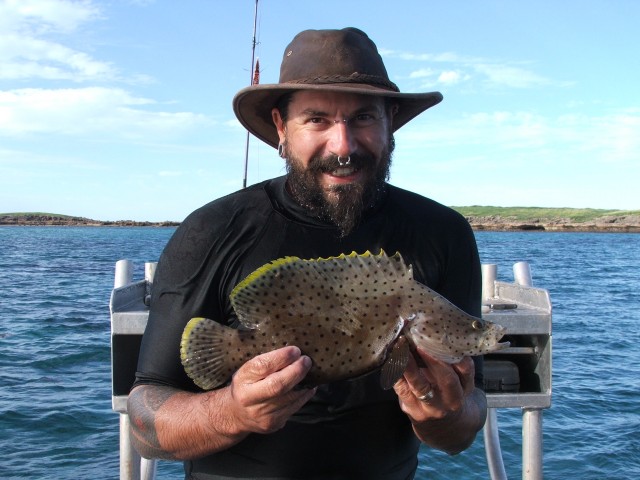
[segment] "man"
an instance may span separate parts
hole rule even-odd
[[[481,360],[467,358],[455,365],[443,363],[418,350],[393,390],[383,391],[379,385],[379,373],[309,389],[299,387],[313,361],[296,346],[289,346],[249,359],[226,386],[202,393],[187,377],[178,357],[182,331],[191,317],[204,316],[232,326],[238,325],[228,298],[234,286],[262,264],[287,255],[309,258],[327,257],[352,252],[400,252],[413,267],[414,277],[471,314],[480,315],[480,268],[474,237],[466,221],[453,211],[430,200],[387,184],[394,142],[393,131],[442,99],[440,93],[404,94],[391,82],[375,45],[360,29],[306,31],[298,34],[284,52],[279,84],[251,86],[237,93],[233,108],[242,125],[277,150],[287,165],[287,175],[258,184],[208,204],[190,215],[180,226],[162,254],[155,276],[149,321],[142,344],[136,382],[129,399],[133,443],[143,456],[185,460],[186,478],[245,478],[408,479],[416,473],[419,442],[453,454],[469,446],[484,423],[487,405],[483,392],[475,386],[481,381]]]

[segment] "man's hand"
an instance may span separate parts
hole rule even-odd
[[[314,395],[316,389],[296,389],[311,367],[311,360],[300,352],[298,347],[285,347],[250,359],[236,372],[229,386],[216,390],[199,393],[188,392],[169,387],[153,385],[140,385],[129,394],[128,410],[131,420],[132,442],[140,454],[146,458],[191,459],[200,457],[226,449],[239,442],[251,433],[269,433],[282,428],[288,419]]]
[[[484,424],[486,416],[486,399],[483,392],[474,386],[475,367],[472,359],[467,357],[458,363],[451,364],[441,361],[418,349],[418,360],[425,365],[419,367],[416,358],[411,358],[402,378],[393,386],[398,396],[401,408],[408,416],[413,424],[416,435],[425,443],[433,447],[452,453],[457,453],[465,449],[472,443],[476,433]]]
[[[298,347],[285,347],[258,356],[244,364],[234,375],[227,392],[230,397],[229,403],[232,416],[238,419],[238,428],[242,431],[260,433],[270,433],[282,428],[291,415],[298,411],[315,393],[315,389],[295,389],[311,368],[312,362],[310,358],[302,355]]]

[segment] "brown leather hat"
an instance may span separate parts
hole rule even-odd
[[[271,111],[280,97],[289,92],[300,90],[316,90],[346,92],[393,98],[400,107],[393,121],[393,132],[424,111],[442,101],[442,96],[439,92],[417,93],[400,93],[398,87],[390,81],[386,69],[374,43],[364,32],[355,28],[346,28],[341,30],[307,30],[299,33],[285,49],[280,71],[279,84],[260,84],[247,87],[238,92],[233,99],[233,109],[240,122],[254,135],[275,148],[279,141],[276,129],[272,119]]]

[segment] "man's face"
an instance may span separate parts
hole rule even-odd
[[[287,185],[296,200],[322,219],[330,221],[339,227],[344,235],[348,234],[357,224],[363,211],[375,203],[384,190],[385,182],[388,178],[394,139],[391,134],[391,112],[386,110],[384,100],[380,98],[344,93],[301,91],[295,93],[289,103],[286,123],[277,109],[273,109],[273,116],[284,151],[289,175]]]

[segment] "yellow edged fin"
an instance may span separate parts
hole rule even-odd
[[[368,251],[362,254],[354,252],[326,258],[309,259],[305,260],[298,257],[285,257],[272,261],[257,269],[249,275],[234,288],[230,296],[231,303],[240,322],[245,328],[257,328],[274,319],[297,317],[316,317],[318,313],[327,309],[347,309],[348,305],[342,298],[359,299],[377,297],[392,283],[397,284],[413,281],[411,268],[406,266],[401,256],[397,253],[390,257],[382,249],[377,256]],[[346,333],[361,327],[360,321],[345,311],[345,315],[351,319],[348,326],[344,324],[335,326]]]
[[[266,275],[270,272],[287,264],[295,263],[301,260],[299,257],[289,256],[274,260],[260,267],[250,274],[243,280],[236,285],[230,294],[230,298],[232,302],[239,292],[243,290],[256,281]]]
[[[228,346],[237,335],[236,330],[222,325],[212,320],[201,317],[191,319],[186,325],[181,338],[180,351],[181,361],[188,376],[202,389],[209,390],[222,385],[228,380],[233,372],[239,366],[235,365],[229,365],[226,353]]]
[[[320,263],[338,260],[346,260],[349,264],[349,260],[358,259],[387,260],[392,259],[397,261],[410,271],[412,267],[406,267],[402,258],[398,251],[390,258],[382,248],[379,254],[373,254],[368,250],[361,254],[353,251],[349,254],[341,254],[337,256],[321,257],[314,259],[305,260],[295,256],[287,256],[272,261],[258,268],[235,286],[230,295],[231,302],[242,291],[259,280],[278,270],[288,265],[299,265],[307,263]]]

